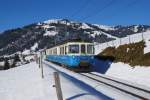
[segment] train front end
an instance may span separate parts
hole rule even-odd
[[[94,45],[91,43],[84,43],[80,42],[82,43],[69,43],[68,46],[68,55],[69,57],[68,62],[70,66],[70,67],[74,68],[78,68],[82,69],[80,68],[86,68],[84,69],[91,67],[92,63],[94,59]]]

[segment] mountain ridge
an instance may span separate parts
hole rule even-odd
[[[88,40],[88,41],[101,43],[109,41],[114,40],[117,38],[120,38],[125,37],[128,35],[135,34],[140,32],[144,32],[148,30],[150,30],[150,26],[148,25],[139,25],[121,26],[122,25],[114,26],[101,25],[95,24],[85,23],[74,21],[73,21],[66,19],[52,19],[46,21],[35,23],[25,26],[21,28],[14,29],[5,31],[1,34],[0,35],[0,56],[12,54],[19,51],[23,52],[23,51],[27,50],[36,51],[44,48],[48,48],[52,46],[57,43],[70,39],[76,39]],[[39,44],[38,45],[35,49],[36,50],[31,50],[31,49],[35,44]]]

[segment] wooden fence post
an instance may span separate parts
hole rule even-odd
[[[142,31],[142,41],[144,41],[144,36]]]
[[[61,87],[60,80],[59,76],[57,72],[54,72],[54,76],[55,84],[56,91],[58,100],[63,100],[62,92]]]
[[[40,57],[38,57],[39,69],[41,65]]]
[[[128,37],[129,35],[129,45],[131,43],[131,39],[129,34]]]
[[[40,53],[40,61],[41,73],[43,79],[44,77],[43,69],[42,58],[42,53]]]
[[[122,42],[120,37],[120,45],[122,44],[121,41]]]

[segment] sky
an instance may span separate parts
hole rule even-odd
[[[85,22],[96,24],[111,25],[111,26],[118,25],[144,24],[149,25],[150,25],[150,15],[149,10],[150,8],[149,3],[150,5],[150,0],[0,0],[0,32],[2,32],[8,29],[16,28],[24,26],[30,24],[38,22],[41,22],[50,19],[67,19],[76,21]]]

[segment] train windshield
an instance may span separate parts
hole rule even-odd
[[[79,53],[79,45],[69,45],[69,53]]]
[[[94,46],[92,45],[87,45],[87,54],[94,54]]]

